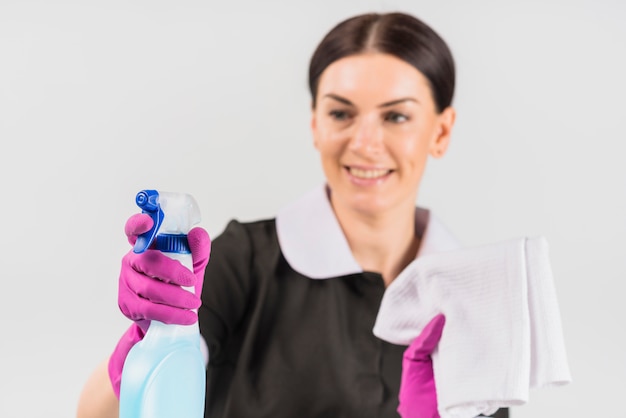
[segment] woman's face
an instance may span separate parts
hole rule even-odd
[[[379,53],[369,53],[346,57],[336,61],[327,67],[322,74],[318,84],[317,103],[312,112],[312,128],[315,147],[320,153],[323,169],[332,194],[333,205],[339,204],[366,214],[373,214],[403,206],[414,207],[418,188],[428,156],[441,157],[446,151],[455,114],[451,107],[438,114],[427,79],[411,65],[391,55]]]

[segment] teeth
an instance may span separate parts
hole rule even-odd
[[[359,178],[369,179],[381,177],[387,174],[389,170],[382,169],[374,170],[364,170],[350,167],[349,170],[352,175]]]

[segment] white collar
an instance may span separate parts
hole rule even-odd
[[[322,185],[279,211],[276,220],[277,235],[282,253],[289,264],[294,270],[307,277],[315,279],[324,279],[364,272],[354,258],[348,244],[330,204],[326,190],[326,186]],[[460,247],[459,243],[447,229],[426,209],[416,207],[416,231],[422,238],[417,257],[432,253],[456,249]]]

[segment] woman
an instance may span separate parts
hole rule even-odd
[[[328,182],[282,210],[275,219],[246,223],[232,221],[214,243],[210,262],[207,266],[210,245],[206,232],[196,227],[189,236],[196,267],[193,275],[155,254],[143,257],[130,253],[125,257],[120,278],[120,308],[135,323],[121,339],[109,361],[94,373],[84,390],[78,410],[86,416],[116,416],[120,369],[128,350],[143,337],[145,319],[156,319],[171,323],[193,323],[200,299],[187,296],[176,286],[195,284],[202,303],[198,313],[200,328],[209,352],[206,417],[398,417],[397,409],[403,417],[436,416],[436,396],[429,355],[440,337],[445,318],[437,316],[409,348],[388,343],[371,334],[384,289],[418,255],[457,247],[454,238],[425,210],[414,206],[428,156],[442,158],[448,146],[456,114],[451,105],[455,82],[454,61],[444,41],[426,24],[404,13],[358,15],[335,26],[321,42],[310,61],[309,82],[312,98],[311,132]],[[131,217],[125,228],[131,242],[152,225],[144,214]],[[509,416],[504,410],[495,416]]]

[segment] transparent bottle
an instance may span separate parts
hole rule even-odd
[[[206,377],[204,360],[200,347],[200,336],[197,322],[188,326],[166,324],[153,320],[150,324],[144,338],[132,347],[125,361],[121,377],[119,418],[202,418],[204,414]],[[154,226],[150,231],[138,237],[133,251],[140,253],[152,247],[164,252],[168,256],[179,261],[186,267],[193,271],[193,263],[187,240],[187,234],[192,226],[200,222],[200,213],[197,203],[191,195],[180,193],[159,192],[154,190],[142,190],[137,194],[136,201],[137,205],[154,220]],[[185,288],[193,293],[194,288]]]

